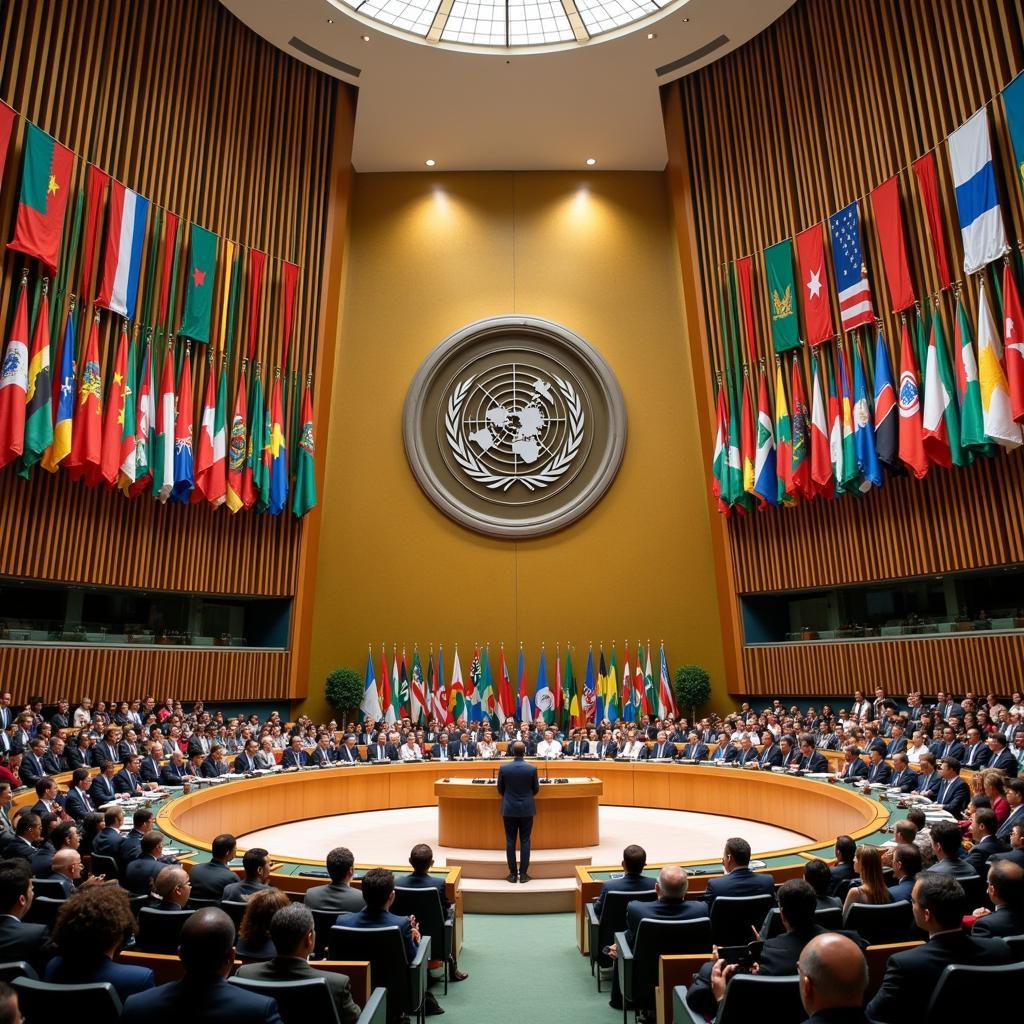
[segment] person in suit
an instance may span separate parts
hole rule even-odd
[[[920,946],[889,957],[881,987],[867,1007],[867,1016],[880,1024],[896,1024],[919,1017],[921,993],[933,993],[944,968],[951,964],[979,964],[990,965],[1010,963],[1015,957],[1002,939],[973,937],[963,932],[961,922],[966,910],[964,892],[955,878],[924,871],[914,886],[912,903],[915,922],[920,929],[928,933],[928,941]],[[973,1001],[970,1006],[951,1005],[943,1009],[949,1020],[963,1019],[976,1011]]]
[[[935,803],[941,806],[955,817],[960,817],[970,800],[970,790],[966,782],[960,778],[961,764],[959,760],[954,757],[943,757],[939,763],[940,784],[934,798]]]
[[[621,862],[624,873],[621,877],[606,880],[594,902],[595,912],[600,916],[605,896],[611,892],[649,892],[655,890],[655,880],[643,874],[646,863],[646,852],[641,846],[633,844],[624,849]]]
[[[97,743],[93,752],[94,762],[99,759],[112,762],[116,764],[120,763],[119,740],[120,730],[115,727],[110,727],[104,733],[103,740]]]
[[[936,763],[935,756],[928,752],[920,754],[919,763],[918,785],[916,792],[933,800],[942,782],[942,778],[935,769]]]
[[[504,822],[506,838],[506,854],[509,873],[506,880],[512,883],[529,881],[530,843],[533,821],[536,811],[534,799],[539,790],[539,781],[536,767],[525,762],[525,745],[519,740],[512,745],[513,761],[502,765],[497,776],[497,791],[502,797],[501,812]],[[516,838],[520,841],[520,867],[516,865]]]
[[[274,750],[273,741],[269,736],[264,736],[260,741],[260,748],[256,756],[256,764],[257,770],[264,770],[273,769],[277,766],[277,762]]]
[[[468,731],[463,730],[460,734],[458,739],[452,741],[449,745],[449,756],[453,759],[464,759],[476,757],[476,745],[470,739]]]
[[[830,895],[837,895],[842,890],[848,888],[847,883],[851,882],[856,876],[854,865],[856,850],[856,844],[850,836],[842,835],[837,837],[834,849],[836,864],[829,869],[832,880],[830,891]]]
[[[397,731],[391,731],[387,737],[387,744],[385,748],[385,754],[387,759],[393,762],[403,760],[402,749],[401,734]]]
[[[835,909],[841,909],[843,901],[830,894],[832,880],[828,864],[820,858],[815,858],[808,861],[804,868],[804,880],[814,889],[817,899],[816,910]],[[762,932],[762,938],[767,938],[767,929],[771,919],[770,912],[766,917]]]
[[[53,736],[50,741],[48,750],[42,759],[42,767],[47,775],[52,776],[64,773],[70,770],[68,763],[64,755],[65,742],[61,736]]]
[[[92,779],[88,768],[78,768],[72,774],[68,792],[65,798],[64,810],[73,819],[79,821],[96,809],[90,793]]]
[[[344,1024],[352,1024],[358,1019],[360,1008],[352,999],[350,980],[347,975],[314,969],[308,962],[315,947],[315,930],[313,916],[307,908],[299,904],[289,904],[276,911],[271,920],[268,932],[277,954],[274,958],[263,962],[247,964],[238,969],[236,976],[255,980],[284,982],[323,978],[326,982],[339,1019]]]
[[[248,1024],[283,1024],[275,1000],[247,992],[226,982],[233,968],[235,955],[235,928],[229,916],[218,908],[202,908],[185,922],[180,935],[179,955],[184,968],[184,978],[130,996],[125,1003],[121,1024],[150,1024],[154,1020],[188,1019],[192,1024],[221,1024],[225,1021],[244,1021]]]
[[[958,878],[975,878],[977,874],[973,867],[961,858],[962,848],[962,839],[960,829],[954,822],[943,820],[934,823],[929,830],[937,861],[923,873],[926,874],[943,874]]]
[[[114,793],[134,796],[143,794],[143,785],[139,771],[141,759],[137,756],[131,756],[124,762],[124,766],[113,778]]]
[[[800,737],[799,746],[799,758],[794,762],[788,762],[795,765],[796,770],[814,773],[820,773],[828,771],[829,763],[826,757],[814,748],[813,737],[809,734],[805,734]],[[783,764],[787,763],[784,756]]]
[[[938,759],[954,757],[959,761],[963,760],[965,750],[964,746],[956,737],[955,730],[950,726],[945,726],[942,731],[942,739],[932,748]]]
[[[691,731],[687,737],[687,741],[678,755],[680,759],[701,761],[707,759],[709,751],[708,745],[700,740],[699,734],[695,731]]]
[[[892,902],[904,901],[910,902],[914,885],[922,867],[922,859],[920,850],[914,845],[907,843],[900,843],[895,848],[891,857],[893,874],[896,880],[895,884],[889,887],[889,892]]]
[[[351,886],[354,873],[354,857],[351,851],[344,847],[336,847],[329,852],[326,859],[326,869],[331,880],[329,884],[310,887],[305,893],[304,903],[310,910],[342,913],[359,911],[366,905],[361,891]]]
[[[161,762],[163,755],[163,748],[161,743],[151,743],[146,746],[146,756],[140,760],[140,777],[144,783],[159,784],[162,770]]]
[[[675,757],[677,752],[674,744],[669,744],[666,730],[660,730],[657,735],[654,746],[646,748],[646,753],[641,753],[641,759],[648,759],[655,760]]]
[[[18,858],[30,863],[37,853],[37,845],[42,841],[42,821],[40,815],[27,811],[19,815],[15,823],[15,833],[13,838],[5,845],[3,853],[5,858]]]
[[[33,787],[47,773],[42,765],[42,759],[46,751],[46,741],[37,738],[31,740],[23,751],[23,756],[19,771],[20,778],[23,785]]]
[[[863,1003],[869,980],[868,968],[864,953],[857,943],[845,935],[838,933],[825,933],[812,938],[802,950],[797,964],[801,1001],[808,1016],[806,1024],[867,1024]]]
[[[754,746],[749,736],[743,736],[739,742],[739,751],[735,760],[736,764],[742,767],[750,767],[754,768],[758,767],[758,752]]]
[[[899,722],[895,722],[892,727],[890,740],[888,746],[888,755],[891,759],[898,753],[902,753],[906,751],[907,747],[907,741],[904,726]]]
[[[965,863],[969,864],[979,876],[985,877],[987,863],[993,855],[1009,852],[1010,844],[997,838],[998,820],[994,811],[984,806],[974,810],[971,832],[973,845],[964,858]]]
[[[370,761],[380,761],[389,760],[387,752],[387,733],[382,729],[376,736],[373,742],[367,745],[367,759]]]
[[[842,771],[838,773],[837,778],[842,781],[851,782],[865,779],[868,774],[868,766],[861,758],[861,749],[855,745],[845,749],[845,762]]]
[[[165,865],[159,859],[163,854],[163,835],[155,831],[149,831],[141,838],[140,855],[127,864],[124,870],[124,884],[126,889],[134,895],[149,895],[156,876]]]
[[[232,767],[233,772],[239,774],[249,773],[257,770],[257,763],[256,759],[258,750],[258,745],[255,739],[249,738],[245,742],[242,750],[236,754]]]
[[[133,827],[124,837],[118,851],[118,856],[123,867],[142,854],[142,838],[152,830],[154,822],[154,815],[152,811],[141,807],[133,813]]]
[[[256,892],[269,888],[270,866],[268,851],[262,848],[255,847],[247,850],[243,857],[243,878],[227,885],[222,892],[222,901],[242,902]]]
[[[363,760],[360,754],[356,741],[356,736],[350,733],[345,736],[344,741],[341,746],[337,748],[335,755],[335,762],[343,764],[358,763]],[[447,737],[445,733],[445,753],[447,753]]]
[[[1004,733],[993,733],[988,736],[987,744],[991,753],[987,768],[1000,770],[1013,779],[1018,775],[1019,763],[1012,753],[1007,748],[1008,742]]]
[[[281,762],[281,767],[285,769],[292,768],[300,768],[309,763],[308,755],[303,749],[303,742],[301,737],[297,735],[291,738],[289,747],[284,751]]]
[[[186,781],[191,782],[194,778],[190,765],[186,765],[183,753],[178,748],[170,753],[167,763],[162,766],[159,778],[160,786],[169,787],[182,787]]]
[[[237,845],[235,837],[227,832],[214,837],[211,846],[211,857],[208,862],[195,865],[190,874],[192,889],[191,895],[197,899],[220,900],[226,887],[238,881],[238,877],[227,865],[235,857]]]
[[[973,910],[974,924],[971,931],[972,935],[986,938],[1014,936],[1024,934],[1024,868],[1006,860],[992,863],[987,875],[988,895],[994,910],[983,907]]]
[[[215,744],[202,764],[200,772],[202,778],[219,778],[224,775],[229,774],[230,768],[224,757],[224,747],[219,744]]]
[[[992,755],[990,748],[982,739],[980,731],[976,727],[972,727],[967,730],[967,740],[964,753],[961,759],[964,767],[972,771],[977,771],[986,767]]]
[[[1013,778],[1005,783],[1005,798],[1009,808],[1009,812],[997,831],[997,837],[1006,841],[1011,841],[1011,831],[1018,822],[1024,824],[1024,779]]]
[[[92,751],[93,747],[93,738],[85,731],[81,731],[75,738],[73,743],[65,748],[65,756],[70,770],[74,771],[81,767],[91,767],[93,763]]]
[[[210,738],[207,734],[206,726],[200,722],[195,728],[187,743],[186,752],[190,759],[198,754],[205,758],[210,753],[213,744]]]
[[[734,837],[726,841],[722,859],[722,864],[725,872],[724,876],[709,878],[704,896],[708,914],[718,896],[754,896],[774,893],[774,883],[770,874],[752,872],[749,868],[751,849],[749,843],[742,838]]]
[[[867,776],[865,781],[870,784],[883,784],[887,785],[891,782],[892,770],[885,760],[882,753],[876,747],[871,750],[871,760],[868,770]]]
[[[774,767],[782,766],[782,752],[775,740],[774,734],[769,730],[765,730],[761,735],[762,749],[755,762],[761,770],[769,770]]]
[[[1024,820],[1013,826],[1009,838],[1010,850],[1006,853],[995,855],[992,861],[1008,861],[1024,868]]]
[[[308,763],[313,766],[320,767],[329,767],[335,763],[335,752],[331,744],[330,736],[324,732],[319,738],[316,745],[310,755]]]
[[[22,859],[0,861],[0,962],[26,961],[39,972],[52,953],[44,924],[26,924],[22,920],[31,905],[33,896],[31,875],[27,861]]]
[[[564,748],[564,754],[568,757],[580,757],[589,754],[589,741],[582,738],[580,729],[575,729],[571,731],[570,736]]]
[[[592,749],[591,753],[599,759],[614,759],[618,754],[618,747],[613,738],[611,730],[605,728],[602,732],[596,745],[592,745]]]
[[[918,783],[918,775],[910,767],[906,752],[901,752],[893,755],[892,773],[889,780],[890,788],[899,790],[905,794],[916,790]]]
[[[97,765],[99,769],[98,773],[92,777],[92,783],[90,789],[90,796],[95,807],[100,810],[103,805],[115,801],[117,795],[114,789],[113,779],[118,770],[118,763],[104,760]]]

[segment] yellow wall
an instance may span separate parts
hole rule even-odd
[[[428,644],[444,643],[447,673],[456,640],[465,674],[476,642],[490,641],[495,677],[498,672],[498,643],[504,641],[513,678],[519,642],[524,643],[531,686],[542,641],[552,658],[556,641],[574,643],[574,671],[583,678],[588,642],[617,642],[621,670],[624,639],[647,641],[665,640],[670,669],[686,661],[706,665],[719,692],[724,690],[722,642],[716,601],[708,518],[676,254],[664,177],[653,173],[551,173],[357,174],[354,191],[341,348],[337,361],[326,469],[307,712],[323,714],[323,678],[342,664],[363,670],[370,641],[379,665],[380,643],[419,644],[425,667]],[[562,323],[595,344],[617,374],[627,402],[629,433],[623,465],[609,492],[588,516],[555,535],[522,543],[478,536],[444,517],[420,491],[406,462],[401,435],[402,407],[408,383],[424,357],[446,335],[470,321],[506,313],[533,314]]]

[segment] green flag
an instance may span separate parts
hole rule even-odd
[[[292,507],[294,515],[300,518],[317,504],[314,458],[314,436],[313,413],[311,394],[311,380],[307,378],[303,396],[300,420],[300,435],[297,447],[295,478]]]
[[[216,234],[193,223],[191,227],[190,258],[184,315],[179,334],[200,342],[208,343],[210,339],[210,327],[218,238]]]
[[[36,317],[28,365],[24,437],[21,474],[27,477],[29,468],[36,463],[53,442],[52,395],[50,360],[50,331],[47,282],[44,278],[40,305]]]
[[[121,462],[118,470],[117,485],[125,495],[129,495],[137,474],[136,426],[137,394],[137,331],[133,331],[129,346],[124,387],[124,400],[120,450]]]
[[[250,441],[248,455],[248,464],[251,470],[256,511],[265,512],[269,504],[269,469],[264,460],[264,450],[269,444],[269,425],[264,402],[260,364],[256,365],[253,377],[250,427],[249,432]]]
[[[781,352],[800,346],[799,326],[796,303],[796,288],[793,270],[792,239],[787,239],[764,250],[764,260],[769,298],[769,311],[775,352]]]
[[[961,441],[960,417],[956,397],[956,389],[941,316],[939,310],[939,305],[936,301],[932,309],[937,370],[944,389],[949,398],[943,413],[947,430],[951,460],[954,466],[963,466],[968,462]]]
[[[957,393],[960,406],[960,441],[965,462],[970,463],[975,453],[992,454],[995,449],[984,430],[980,385],[970,326],[962,298],[958,294],[957,303],[955,334]]]

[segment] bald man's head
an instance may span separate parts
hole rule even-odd
[[[658,881],[658,889],[661,897],[665,899],[675,899],[682,900],[685,896],[688,884],[688,873],[679,866],[665,866],[660,871]]]
[[[184,965],[186,974],[192,977],[226,977],[233,967],[234,953],[235,927],[230,917],[221,908],[207,907],[194,912],[185,923],[180,934],[179,955]]]
[[[174,866],[169,866],[161,869],[157,875],[153,888],[154,894],[163,900],[173,900],[176,894],[184,890],[188,882],[187,872],[182,868]]]
[[[830,1008],[861,1008],[868,981],[867,963],[861,950],[850,938],[834,933],[825,933],[814,938],[803,949],[798,964],[802,1002],[809,1016]]]
[[[55,853],[52,859],[51,866],[52,873],[73,877],[75,868],[81,863],[81,858],[77,851],[71,848],[65,847]]]

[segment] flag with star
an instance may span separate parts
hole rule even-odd
[[[773,343],[776,353],[800,346],[799,325],[796,310],[796,288],[793,272],[792,239],[786,239],[764,250],[764,260],[769,300],[769,314],[771,322]]]
[[[61,462],[70,454],[72,443],[72,425],[75,402],[75,308],[73,302],[68,314],[57,374],[54,379],[53,400],[56,410],[52,443],[42,459],[43,468],[52,473],[57,471]]]
[[[871,290],[861,244],[858,201],[854,201],[833,215],[829,219],[840,309],[841,328],[844,332],[865,324],[873,324],[874,316]]]
[[[8,244],[8,248],[38,259],[54,274],[57,270],[64,217],[73,171],[74,154],[32,123],[27,123],[24,144],[24,160],[14,236]]]
[[[800,291],[804,316],[805,332],[808,344],[814,347],[835,335],[833,324],[823,243],[823,231],[820,223],[796,235],[797,254],[800,273]]]
[[[51,445],[53,440],[52,399],[52,387],[50,377],[50,345],[48,289],[44,278],[41,300],[37,314],[28,364],[25,431],[22,464],[25,475]]]
[[[71,451],[66,463],[72,480],[83,480],[90,487],[99,482],[102,450],[102,423],[103,381],[99,350],[98,332],[99,310],[94,310],[93,319],[82,360],[74,416]]]
[[[179,333],[184,336],[203,343],[209,342],[218,237],[215,233],[192,223],[190,241],[190,259],[183,321]]]
[[[127,371],[127,321],[122,320],[122,324],[115,356],[102,427],[102,451],[100,467],[100,475],[110,488],[117,482],[118,471],[121,464],[121,444],[126,396],[128,390]]]

